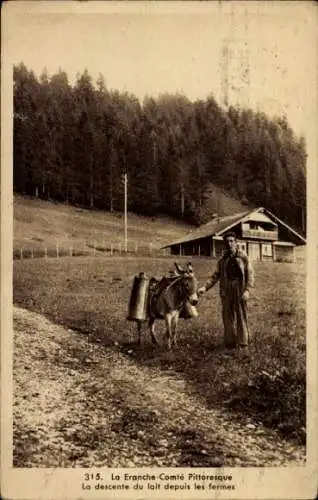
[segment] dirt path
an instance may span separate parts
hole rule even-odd
[[[14,346],[14,465],[21,467],[76,467],[102,466],[117,467],[165,466],[188,466],[192,467],[302,465],[305,459],[305,449],[283,440],[274,432],[259,426],[231,422],[231,416],[216,410],[208,410],[200,399],[189,395],[185,381],[174,373],[160,371],[156,368],[140,367],[129,357],[115,350],[89,343],[87,337],[52,323],[42,316],[20,308],[14,308],[15,341]]]

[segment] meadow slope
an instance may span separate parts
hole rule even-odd
[[[192,393],[182,375],[167,369],[163,371],[158,366],[140,367],[131,356],[123,354],[119,349],[111,350],[101,345],[90,343],[86,337],[54,324],[38,314],[16,307],[14,313],[15,340],[14,357],[15,390],[14,395],[14,467],[141,467],[145,466],[162,467],[284,466],[289,465],[304,465],[305,451],[303,447],[279,438],[276,432],[250,422],[234,422],[228,414],[215,408],[207,409],[204,401],[200,395]]]
[[[248,355],[241,357],[237,352],[227,356],[222,347],[222,329],[219,299],[215,289],[204,296],[198,306],[199,318],[179,322],[179,347],[172,353],[166,352],[163,323],[158,321],[157,330],[161,347],[153,349],[146,331],[140,348],[136,343],[137,338],[135,324],[126,320],[128,301],[134,276],[141,271],[158,277],[173,268],[173,260],[168,258],[97,258],[80,257],[75,258],[23,260],[14,262],[14,301],[16,305],[44,315],[55,323],[76,331],[87,336],[90,342],[110,347],[118,345],[123,353],[131,351],[135,362],[144,367],[156,367],[164,370],[168,368],[181,375],[195,394],[199,394],[205,399],[207,408],[225,408],[236,418],[253,418],[256,423],[261,422],[270,428],[276,428],[281,434],[304,444],[306,423],[305,400],[306,393],[305,376],[306,342],[305,335],[305,270],[303,264],[259,263],[255,264],[256,276],[256,286],[250,301],[250,326],[252,337]],[[194,259],[192,263],[201,284],[215,268],[216,262],[206,259]]]
[[[92,253],[92,247],[96,247],[102,250],[110,250],[111,246],[116,250],[124,248],[124,220],[123,213],[115,212],[94,211],[63,204],[34,199],[15,196],[14,201],[14,247],[16,251],[22,249],[27,250],[32,248],[36,251],[45,249],[55,250],[58,245],[60,250],[68,251],[71,246],[74,251],[79,251]],[[145,217],[130,213],[128,213],[128,250],[132,251],[145,249],[149,249],[149,243],[153,250],[157,250],[162,246],[173,240],[181,237],[194,228],[188,224],[164,216],[152,217]]]

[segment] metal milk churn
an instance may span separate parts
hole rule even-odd
[[[135,321],[140,320],[147,320],[148,316],[147,312],[148,308],[149,285],[150,281],[148,277],[142,272],[138,275],[140,276],[135,276],[131,293],[129,304],[127,320]]]

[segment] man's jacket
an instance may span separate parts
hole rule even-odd
[[[230,258],[234,258],[236,261],[241,272],[240,282],[242,289],[242,293],[247,290],[249,291],[254,285],[254,275],[252,267],[249,259],[245,252],[239,249],[237,249],[234,257],[230,256],[229,252],[225,252],[217,264],[217,268],[211,277],[205,285],[206,290],[208,290],[214,286],[218,280],[220,284],[220,293],[221,297],[226,295],[227,286],[229,279],[226,272],[228,262]]]

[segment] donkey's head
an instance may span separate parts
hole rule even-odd
[[[192,263],[188,262],[186,270],[183,270],[176,262],[175,265],[179,275],[181,275],[181,283],[183,294],[184,292],[185,299],[189,301],[191,305],[196,305],[198,302],[198,297],[197,293],[198,283],[193,270]]]

